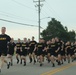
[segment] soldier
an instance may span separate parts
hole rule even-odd
[[[34,63],[36,63],[35,55],[34,50],[34,49],[37,43],[34,39],[34,37],[32,37],[32,41],[29,42],[29,54],[30,64],[32,61],[32,56],[34,60]]]
[[[8,53],[7,58],[11,59],[10,60],[10,64],[12,67],[13,63],[13,57],[15,49],[16,44],[14,43],[14,39],[12,37],[11,40],[8,44]]]
[[[1,73],[1,69],[4,63],[4,61],[7,65],[7,69],[9,69],[10,66],[8,62],[6,62],[8,61],[4,59],[6,58],[8,49],[7,48],[7,43],[10,42],[11,39],[9,35],[5,34],[6,30],[6,27],[2,27],[1,29],[0,40],[0,51],[1,59],[0,57],[1,61],[0,70]]]
[[[25,37],[24,40],[22,43],[21,48],[22,46],[21,58],[23,61],[24,59],[24,66],[26,66],[26,58],[28,49],[28,45],[27,40]]]
[[[21,60],[20,64],[22,64],[21,55],[21,40],[19,38],[18,41],[16,44],[16,53],[17,65],[19,62],[19,57],[20,55],[20,60]]]

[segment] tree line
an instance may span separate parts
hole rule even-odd
[[[67,41],[75,42],[73,41],[75,41],[75,37],[76,35],[75,30],[68,31],[68,30],[67,26],[63,26],[59,20],[58,22],[55,18],[51,18],[53,19],[49,22],[48,23],[48,27],[47,25],[46,29],[43,30],[41,34],[41,35],[46,41],[51,39],[52,38],[57,37],[66,42]]]

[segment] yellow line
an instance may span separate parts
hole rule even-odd
[[[53,74],[60,71],[64,70],[76,64],[76,63],[73,63],[65,66],[63,66],[59,68],[57,68],[51,71],[46,72],[40,75],[51,75],[53,72]]]
[[[58,69],[58,70],[51,72],[50,71],[51,74],[56,72],[61,71],[70,67],[76,64],[71,64],[69,65],[68,65],[64,67]]]
[[[51,72],[51,71],[47,71],[49,72],[46,72],[40,75],[44,75],[50,72]],[[57,68],[53,70],[52,71],[54,71],[59,69]]]
[[[69,65],[71,66],[68,66],[58,70],[48,74],[46,75],[51,75],[64,70],[68,68],[73,66],[74,65]]]
[[[54,69],[54,70],[46,72],[40,75],[45,75],[49,73],[57,70],[63,68],[67,66],[62,66],[62,67]],[[69,63],[69,65],[70,65],[70,64]]]

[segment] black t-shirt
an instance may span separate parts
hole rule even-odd
[[[34,50],[35,46],[37,43],[36,41],[31,41],[29,44],[29,48],[32,50]]]
[[[65,52],[65,44],[62,44],[61,47],[61,52]]]
[[[71,52],[71,45],[66,45],[66,52],[69,53]]]
[[[13,41],[13,43],[9,42],[11,43],[8,43],[8,52],[14,52],[14,49],[16,45]]]
[[[17,43],[16,44],[16,48],[17,50],[21,50],[21,42]]]
[[[57,47],[57,44],[56,43],[51,43],[50,46],[51,53],[52,51],[54,53]]]
[[[37,43],[36,48],[37,46],[37,51],[41,51],[45,48],[45,44],[43,43]]]
[[[75,46],[73,44],[71,47],[71,52],[74,52],[75,48]]]
[[[22,43],[22,51],[27,51],[28,47],[28,43]]]
[[[56,42],[57,46],[57,50],[59,47],[59,50],[61,50],[62,42]]]
[[[51,45],[52,44],[47,44],[47,49],[48,47],[47,51],[50,51]]]
[[[0,34],[0,51],[7,51],[7,43],[10,42],[11,39],[10,36],[9,36],[5,34],[4,35]]]

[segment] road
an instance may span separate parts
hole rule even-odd
[[[69,64],[66,62],[68,61],[64,62],[64,64],[60,66],[57,65],[57,63],[56,63],[56,67],[50,67],[53,65],[51,63],[47,63],[47,62],[45,59],[44,65],[41,67],[40,67],[38,62],[34,65],[32,62],[30,65],[29,60],[27,56],[27,64],[28,65],[24,66],[20,64],[16,64],[16,60],[14,56],[14,64],[11,68],[10,66],[10,70],[9,68],[8,70],[6,64],[3,66],[2,71],[0,74],[1,75],[76,75],[76,70],[75,72],[76,68],[76,61],[72,62]]]

